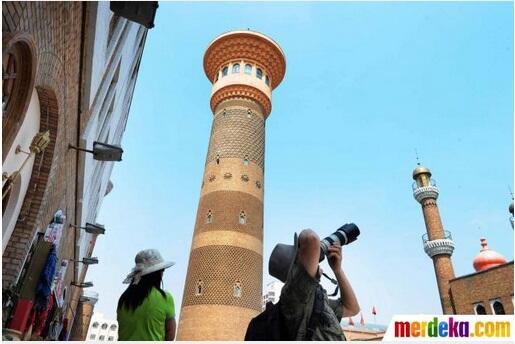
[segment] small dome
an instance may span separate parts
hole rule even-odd
[[[475,257],[473,262],[473,266],[476,271],[482,271],[502,264],[506,263],[506,259],[500,254],[488,248],[487,244],[487,240],[485,238],[481,238],[480,241],[482,247],[479,254]]]
[[[413,174],[413,179],[416,179],[417,176],[421,174],[428,174],[430,177],[431,175],[431,173],[429,169],[423,166],[419,165],[414,169]]]
[[[509,211],[513,216],[514,212],[514,203],[512,202],[509,206]]]

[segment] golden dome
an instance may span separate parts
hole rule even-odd
[[[417,176],[421,174],[428,174],[430,177],[431,175],[431,173],[429,169],[423,166],[419,165],[414,169],[413,174],[413,179],[416,179]]]

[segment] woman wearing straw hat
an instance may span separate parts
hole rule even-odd
[[[164,269],[174,265],[174,262],[165,262],[156,249],[148,249],[139,252],[135,258],[136,266],[123,282],[130,284],[119,300],[117,309],[118,331],[118,340],[143,341],[147,340],[160,341],[174,339],[176,327],[174,302],[172,295],[161,288]]]

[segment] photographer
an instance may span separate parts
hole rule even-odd
[[[269,271],[271,275],[285,282],[280,298],[278,307],[283,328],[282,339],[297,340],[346,340],[340,324],[341,318],[356,315],[360,309],[352,288],[341,267],[342,257],[342,250],[340,244],[347,244],[355,240],[359,233],[359,229],[353,224],[347,224],[321,242],[317,234],[309,229],[303,230],[298,237],[294,235],[294,246],[278,244],[272,253],[269,263]],[[334,273],[341,293],[340,300],[329,300],[325,291],[319,283],[322,273],[318,263],[327,255],[329,265]]]

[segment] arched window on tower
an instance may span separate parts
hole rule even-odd
[[[484,308],[483,304],[479,303],[474,306],[475,313],[478,315],[483,315],[487,314],[486,311],[485,306]]]
[[[497,315],[502,315],[506,314],[502,303],[498,300],[496,300],[492,302],[492,305],[493,313]]]
[[[215,159],[217,164],[221,163],[220,162],[220,155],[221,154],[217,153]]]
[[[232,71],[233,75],[235,73],[239,73],[240,71],[240,65],[241,64],[237,63],[233,65],[232,67]]]
[[[256,72],[256,76],[258,79],[262,79],[263,73],[261,69],[259,68],[257,68]]]
[[[206,217],[206,222],[207,224],[212,223],[213,218],[212,211],[210,210],[208,210]]]
[[[228,72],[228,66],[224,66],[226,67],[223,67],[222,72],[222,77],[227,76]]]
[[[219,72],[217,72],[215,76],[215,81],[214,79],[215,82],[218,81],[219,76]]]
[[[244,71],[244,73],[250,75],[252,72],[252,65],[250,64],[245,64]]]
[[[242,225],[246,224],[246,215],[244,211],[241,211],[239,215],[239,224],[243,224]]]
[[[203,285],[203,281],[199,279],[196,284],[195,291],[195,295],[198,296],[202,295],[204,290]]]
[[[270,80],[268,75],[266,76],[265,77],[265,83],[268,87],[270,84]]]
[[[244,166],[248,166],[249,162],[249,160],[248,155],[245,155],[243,161]]]
[[[241,297],[241,292],[242,294],[241,287],[241,283],[238,281],[236,281],[233,287],[233,296],[239,298]]]

